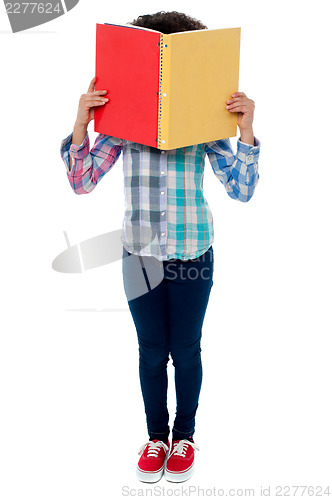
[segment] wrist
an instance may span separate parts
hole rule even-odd
[[[254,145],[254,134],[253,129],[251,126],[250,128],[242,129],[240,127],[240,141],[249,144]]]
[[[78,121],[80,120],[76,120],[74,125],[74,129],[75,128],[81,131],[87,131],[87,127],[89,125],[83,122]]]
[[[72,137],[72,143],[73,149],[74,149],[81,147],[84,143],[85,138],[87,135],[87,125],[78,121],[76,121],[74,125],[74,127]]]

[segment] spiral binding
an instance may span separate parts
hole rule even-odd
[[[163,55],[164,43],[163,36],[161,33],[160,40],[160,56],[159,77],[159,93],[158,114],[158,146],[160,149],[161,143],[161,125],[162,103],[162,82],[163,60]]]

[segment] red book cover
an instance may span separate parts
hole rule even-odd
[[[110,99],[105,105],[94,107],[94,128],[96,132],[157,148],[158,128],[158,123],[160,44],[160,33],[133,27],[105,24],[96,24],[96,66],[95,73],[96,79],[95,90],[108,90],[105,96]]]

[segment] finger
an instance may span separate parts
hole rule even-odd
[[[106,96],[100,95],[91,95],[93,96],[88,96],[87,99],[90,100],[108,100],[110,99]]]
[[[226,102],[230,104],[231,103],[244,100],[244,98],[242,97],[234,97],[236,98],[232,98],[226,101]]]
[[[108,102],[109,99],[107,98],[94,98],[92,99],[87,99],[86,102],[89,107],[91,107],[95,105],[100,103],[104,103]]]
[[[245,93],[241,92],[237,92],[233,94],[232,93],[232,97],[241,97],[239,96],[247,97]]]
[[[234,102],[233,103],[226,106],[227,109],[233,108],[235,106],[243,106],[247,108],[248,110],[249,111],[252,107],[248,101],[246,100],[241,99],[241,100]]]
[[[237,103],[230,104],[226,106],[226,109],[232,109],[232,108],[240,106],[247,107],[249,110],[248,106],[246,106],[246,104],[242,102],[235,102]]]
[[[249,112],[249,109],[247,107],[243,106],[236,106],[231,109],[228,109],[228,111],[235,112],[243,112],[241,113]]]
[[[93,108],[93,107],[103,105],[107,103],[107,101],[95,101],[97,102],[93,102],[90,106],[90,104],[88,104],[88,107]]]
[[[107,90],[95,90],[92,92],[88,92],[87,95],[94,97],[99,95],[103,95],[107,93]]]
[[[95,78],[94,76],[89,85],[88,92],[92,92],[94,89],[95,84],[96,80],[96,76]]]
[[[107,96],[97,95],[90,94],[86,94],[85,97],[85,101],[91,101],[104,100],[108,100],[108,98]]]

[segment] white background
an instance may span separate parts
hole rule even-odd
[[[328,2],[282,1],[193,2],[189,1],[91,2],[82,0],[74,9],[56,21],[13,35],[2,4],[0,29],[1,59],[1,272],[0,433],[1,474],[0,495],[2,499],[105,499],[122,496],[122,487],[151,488],[135,479],[138,448],[148,439],[138,375],[138,347],[135,327],[125,298],[120,261],[79,275],[56,273],[51,266],[53,259],[67,247],[63,231],[67,232],[71,244],[121,227],[124,208],[122,170],[122,158],[89,196],[76,196],[71,190],[60,154],[60,143],[73,129],[80,94],[85,93],[94,74],[95,22],[129,22],[141,14],[175,10],[198,18],[210,28],[242,27],[239,89],[256,102],[254,133],[261,142],[260,181],[248,205],[230,199],[206,160],[204,191],[214,216],[215,235],[214,248],[215,264],[214,283],[203,327],[202,349],[203,382],[196,422],[195,441],[201,449],[196,455],[196,474],[184,487],[218,488],[254,488],[258,497],[262,486],[271,486],[272,498],[277,485],[331,486],[332,407],[331,402],[331,81],[330,70],[331,34]],[[170,426],[175,416],[174,367],[169,361],[169,398]],[[168,488],[170,496],[178,486],[163,480],[156,484]],[[90,144],[98,136],[89,124]]]

